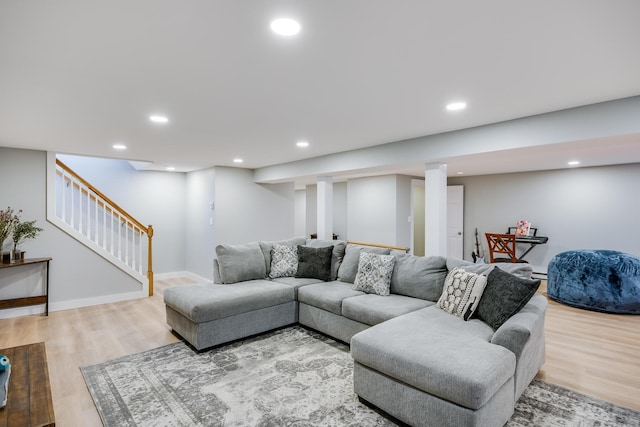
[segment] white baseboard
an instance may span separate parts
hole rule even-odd
[[[38,314],[43,314],[45,310],[44,305],[23,307],[7,309],[0,310],[0,319],[5,319],[17,317],[33,315]]]
[[[87,298],[72,300],[57,302],[49,302],[49,312],[60,311],[65,310],[92,306],[135,299],[143,298],[147,296],[144,292],[140,291],[126,293]],[[45,310],[44,304],[40,305],[0,310],[0,319],[11,318],[39,314],[43,314]]]
[[[143,298],[147,297],[149,296],[142,291],[124,293],[94,297],[56,302],[49,302],[49,311],[58,311],[79,308],[98,305]]]
[[[177,272],[171,272],[154,274],[154,280],[165,280],[177,278],[188,277],[199,282],[208,283],[213,283],[212,280],[203,277],[191,272],[187,271],[181,271]]]
[[[49,311],[52,312],[98,305],[130,300],[144,298],[149,296],[143,291],[137,291],[125,293],[117,294],[86,298],[56,302],[49,302]],[[39,314],[44,314],[44,304],[40,305],[0,310],[0,319],[4,319]],[[212,283],[212,281],[191,272],[185,271],[174,272],[155,274],[153,279],[161,280],[184,277],[188,277],[201,283]]]

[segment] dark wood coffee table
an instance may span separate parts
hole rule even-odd
[[[4,354],[9,358],[11,365],[11,372],[7,397],[7,405],[0,410],[0,427],[32,427],[55,426],[55,422],[46,355],[45,346],[43,342],[6,349],[0,349],[0,354]]]

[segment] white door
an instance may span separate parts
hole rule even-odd
[[[463,259],[463,193],[463,186],[447,186],[447,255],[454,258]],[[424,229],[425,225],[424,214],[424,181],[420,180],[412,180],[412,226],[411,230],[412,234],[412,254],[420,256],[424,256]]]
[[[447,186],[447,256],[459,259],[463,259],[463,207],[464,193],[462,185]]]

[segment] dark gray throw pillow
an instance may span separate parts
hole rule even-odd
[[[298,246],[298,268],[295,277],[300,278],[313,278],[325,281],[331,280],[331,259],[333,248],[332,246],[320,248],[314,248],[306,246]]]
[[[477,317],[484,321],[496,330],[513,315],[522,309],[533,296],[541,283],[539,279],[533,280],[525,279],[515,276],[495,267],[487,277],[487,283],[479,303],[476,313]]]

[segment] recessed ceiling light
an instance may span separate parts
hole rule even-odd
[[[115,144],[111,147],[117,150],[126,150],[127,146],[123,144],[119,143]]]
[[[234,158],[233,161],[235,163],[243,163],[243,159],[239,158]]]
[[[155,123],[166,123],[169,121],[167,117],[166,116],[156,115],[151,115],[150,117],[149,115],[149,120]]]
[[[172,166],[167,166],[166,169],[168,171],[175,171],[176,168]]]
[[[457,111],[462,110],[466,108],[466,103],[464,102],[453,102],[448,104],[447,103],[446,109],[449,111]]]
[[[458,170],[457,175],[462,175],[465,173],[463,171],[459,171]]]
[[[299,32],[301,27],[299,23],[293,19],[285,18],[280,18],[272,21],[270,25],[271,30],[276,33],[280,35],[287,36],[291,36],[295,35]]]
[[[569,161],[568,164],[568,165],[573,166],[579,165],[580,163],[580,161],[574,160],[573,161]]]
[[[303,148],[310,146],[308,145],[310,144],[306,141],[300,141],[296,143],[297,146]]]

